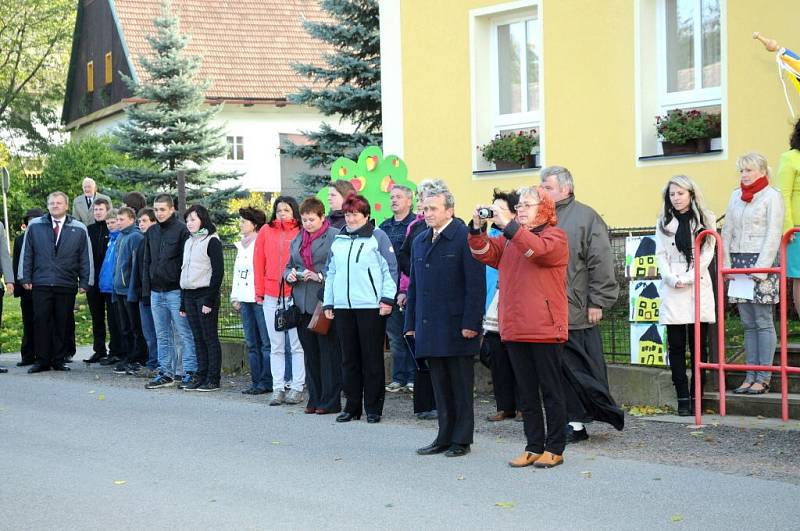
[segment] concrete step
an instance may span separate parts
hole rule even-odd
[[[737,395],[730,392],[726,394],[726,413],[731,415],[754,416],[761,416],[771,418],[781,418],[781,397],[780,393],[771,392],[760,395]],[[703,411],[711,410],[719,412],[719,393],[710,391],[703,394]],[[789,406],[789,418],[800,421],[800,394],[790,394],[788,398]]]

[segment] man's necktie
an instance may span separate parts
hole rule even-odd
[[[435,243],[439,236],[439,232],[435,231],[434,230],[432,237],[432,243]]]
[[[87,196],[85,196],[86,201],[88,210],[89,209],[91,209],[92,199],[91,197]]]
[[[60,221],[56,220],[54,220],[55,225],[53,228],[54,235],[56,244],[58,243],[58,240],[60,232]]]

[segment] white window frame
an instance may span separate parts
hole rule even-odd
[[[469,24],[469,36],[471,91],[471,126],[473,179],[491,178],[495,179],[499,177],[492,169],[492,165],[484,160],[476,146],[485,144],[499,132],[536,128],[540,132],[539,151],[539,165],[543,166],[546,150],[546,137],[541,134],[545,126],[546,95],[545,90],[545,45],[542,38],[542,22],[545,18],[542,0],[515,0],[507,2],[470,10],[468,14]],[[498,105],[492,102],[498,100],[492,94],[497,92],[497,77],[491,75],[491,71],[496,69],[496,52],[491,51],[492,41],[496,41],[496,31],[494,22],[507,18],[515,20],[529,20],[534,9],[538,26],[538,33],[540,109],[538,121],[511,123],[500,125],[496,120]],[[517,172],[509,172],[508,178],[518,178]],[[525,170],[536,173],[536,169]]]
[[[504,131],[515,129],[538,127],[541,121],[542,84],[541,51],[541,18],[537,12],[536,19],[520,14],[497,17],[491,20],[490,49],[490,62],[492,121],[495,134]],[[539,55],[539,95],[540,109],[536,111],[531,111],[508,114],[500,114],[499,105],[499,91],[498,28],[503,25],[518,23],[526,23],[532,20],[535,24],[535,31],[534,42],[536,50]],[[520,83],[522,88],[521,101],[527,102],[528,96],[528,84],[527,79],[528,69],[526,53],[527,38],[522,45],[520,65]]]
[[[657,54],[658,84],[662,109],[684,108],[719,105],[722,98],[722,78],[718,87],[702,88],[702,40],[702,0],[693,0],[695,4],[694,31],[694,69],[695,87],[700,87],[692,90],[669,93],[667,89],[667,46],[666,23],[666,0],[658,0],[657,9]],[[724,22],[723,14],[724,6],[724,0],[720,0],[720,25]],[[723,35],[720,31],[720,62],[725,58],[722,46]]]
[[[226,144],[228,148],[228,152],[225,158],[227,161],[234,162],[242,162],[246,160],[246,154],[245,149],[244,136],[240,135],[226,135]],[[237,158],[237,147],[241,145],[243,157],[241,158]],[[232,142],[228,141],[233,138]],[[232,154],[232,157],[227,156]],[[237,138],[239,140],[237,143]]]

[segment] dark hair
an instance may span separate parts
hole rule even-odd
[[[126,193],[123,197],[122,201],[125,205],[131,208],[136,212],[147,206],[146,197],[143,193],[136,191]]]
[[[136,215],[135,211],[131,208],[127,206],[122,206],[124,207],[120,207],[117,211],[117,215],[124,215],[128,217],[133,220],[136,220]]]
[[[37,208],[33,208],[26,211],[26,212],[22,222],[23,224],[28,225],[31,219],[35,219],[44,215],[44,210]]]
[[[312,213],[316,214],[322,218],[325,216],[325,208],[323,203],[317,198],[312,196],[305,199],[301,204],[299,208],[301,214],[305,214]]]
[[[493,200],[501,200],[506,202],[509,208],[509,209],[513,210],[515,206],[519,203],[519,194],[514,190],[509,191],[505,191],[495,188],[493,191]]]
[[[192,212],[199,218],[201,225],[201,229],[205,228],[210,235],[216,232],[216,227],[212,221],[209,212],[204,206],[197,204],[193,204],[184,212],[184,222]]]
[[[139,210],[137,217],[140,218],[146,215],[151,222],[156,222],[157,220],[154,209],[149,207],[146,207]]]
[[[331,182],[330,186],[336,189],[339,194],[346,200],[350,195],[355,195],[356,191],[354,186],[350,180],[343,179],[339,179]]]
[[[93,208],[96,205],[105,205],[108,211],[112,208],[111,202],[108,200],[102,197],[98,197],[96,198],[95,198],[92,204]]]
[[[273,203],[272,214],[271,213],[270,223],[276,220],[277,216],[277,208],[280,203],[284,203],[288,205],[292,209],[293,217],[299,226],[301,222],[298,203],[293,197],[287,196],[278,196]]]
[[[163,193],[157,195],[152,203],[165,203],[174,208],[175,207],[175,203],[172,196],[169,194]]]
[[[342,207],[342,211],[346,213],[360,213],[367,217],[370,217],[371,209],[368,201],[363,195],[352,195],[347,198]]]
[[[790,147],[796,150],[800,150],[800,119],[795,123],[794,129],[790,138]]]
[[[240,208],[239,213],[240,217],[253,223],[258,231],[262,226],[266,224],[266,214],[262,210],[249,206],[248,207]]]

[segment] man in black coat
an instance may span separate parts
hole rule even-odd
[[[24,288],[18,278],[14,285],[14,297],[20,298],[20,304],[23,326],[23,334],[20,347],[21,357],[21,361],[16,364],[21,367],[32,365],[36,362],[36,358],[34,344],[34,330],[33,304],[32,293]],[[23,244],[25,233],[23,232],[16,237],[14,242],[13,257],[13,269],[16,273],[19,269],[19,262]],[[25,214],[21,228],[25,231],[32,220],[40,217],[45,214],[40,208],[28,209]]]
[[[472,258],[467,242],[468,231],[465,225],[454,218],[454,198],[442,181],[435,181],[436,186],[429,191],[424,200],[423,209],[428,229],[415,239],[412,246],[413,261],[407,297],[405,334],[415,336],[415,357],[428,359],[438,413],[439,433],[433,443],[416,451],[421,455],[443,453],[450,458],[468,454],[473,440],[474,422],[473,399],[474,377],[474,357],[480,349],[479,335],[484,311],[486,292],[485,267]]]
[[[74,341],[74,305],[77,292],[85,292],[94,281],[91,246],[85,225],[66,214],[69,198],[62,192],[53,192],[48,197],[48,214],[31,221],[26,232],[20,257],[18,274],[25,290],[32,290],[35,328],[38,332],[35,337],[37,360],[27,372],[36,373],[52,369],[62,371],[70,370],[65,364],[71,345]]]
[[[121,358],[123,354],[121,349],[119,331],[116,320],[116,315],[111,306],[106,304],[106,299],[99,289],[99,275],[107,249],[109,241],[109,231],[106,221],[107,212],[113,207],[110,202],[104,198],[97,196],[92,205],[95,222],[87,227],[92,249],[93,262],[96,266],[94,272],[94,283],[87,292],[86,296],[92,320],[93,344],[93,355],[84,361],[89,364],[99,362],[107,357],[106,336],[106,319],[108,324],[110,342],[109,347],[111,359]]]

